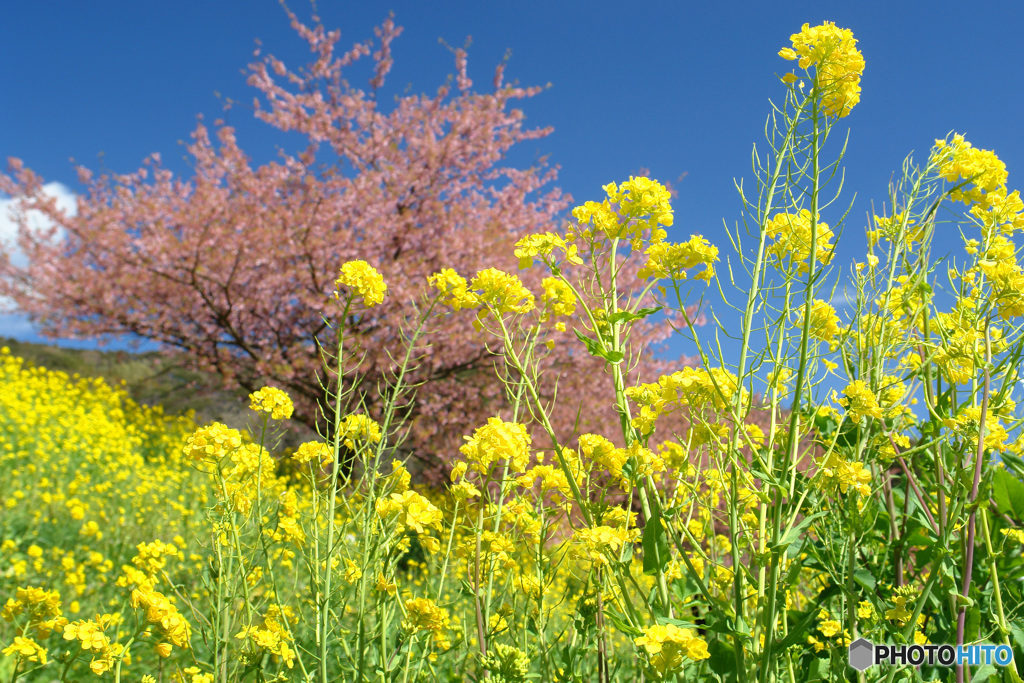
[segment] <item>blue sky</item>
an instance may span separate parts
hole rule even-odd
[[[733,179],[750,177],[750,146],[761,141],[770,98],[780,101],[784,92],[775,77],[791,67],[776,54],[803,22],[833,21],[852,30],[866,59],[862,102],[840,125],[851,129],[844,197],[855,201],[838,263],[862,253],[864,216],[886,196],[886,186],[908,152],[923,157],[934,140],[952,131],[964,132],[975,146],[995,150],[1009,167],[1011,188],[1024,186],[1024,138],[1020,131],[1024,94],[1019,82],[1024,50],[1018,36],[1024,12],[1022,2],[997,1],[971,7],[951,2],[741,2],[719,3],[647,2],[637,11],[620,2],[322,2],[318,10],[327,28],[341,28],[341,47],[366,39],[392,9],[404,32],[393,45],[395,62],[383,99],[405,91],[433,93],[454,69],[452,55],[438,40],[460,47],[470,35],[469,74],[477,90],[489,92],[495,65],[511,50],[505,79],[552,87],[522,104],[529,126],[554,126],[554,134],[516,149],[509,161],[524,166],[541,154],[562,167],[556,184],[580,202],[600,198],[602,185],[648,167],[655,178],[673,181],[677,187],[675,240],[699,232],[728,251],[721,223],[737,221],[740,209]],[[201,112],[209,122],[224,114],[216,93],[240,103],[226,116],[255,165],[274,158],[277,144],[294,151],[297,141],[253,119],[246,105],[256,95],[243,74],[257,40],[292,67],[306,64],[311,56],[276,0],[177,1],[173,3],[104,2],[11,3],[0,23],[0,77],[5,99],[0,111],[0,157],[17,156],[61,192],[81,191],[69,157],[93,169],[133,172],[147,155],[160,151],[166,167],[188,175],[183,146]],[[34,330],[18,317],[0,318],[0,334],[35,340]],[[291,5],[302,19],[311,16],[310,4],[296,0]],[[349,80],[363,88],[369,72],[356,68]]]

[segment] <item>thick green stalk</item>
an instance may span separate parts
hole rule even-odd
[[[343,372],[344,323],[351,301],[349,301],[337,327],[337,387],[335,397],[333,432],[334,441],[332,451],[334,455],[329,486],[329,504],[326,511],[327,523],[327,537],[325,558],[323,562],[321,584],[323,590],[317,602],[319,631],[317,640],[318,672],[319,683],[328,683],[328,669],[327,644],[330,627],[332,576],[332,560],[335,551],[334,542],[336,528],[335,515],[340,467],[339,463],[341,440],[340,422],[341,424]],[[359,681],[363,681],[363,646],[359,650]]]
[[[803,108],[798,106],[789,124],[781,147],[776,153],[775,166],[767,183],[767,193],[762,210],[759,206],[759,226],[758,244],[751,284],[746,301],[741,332],[740,357],[737,367],[738,389],[744,386],[755,307],[759,297],[763,270],[765,266],[765,257],[769,216],[775,201],[776,188],[790,157],[790,147],[798,125]],[[733,460],[731,488],[732,498],[730,502],[730,529],[738,530],[738,480],[737,463],[740,437],[738,425],[733,425],[729,454]],[[743,597],[742,574],[739,570],[740,559],[738,544],[733,543],[734,580],[734,599],[737,621],[743,616]],[[744,645],[737,636],[734,640],[736,663],[738,676],[746,678]],[[733,418],[737,419],[741,411],[742,391],[738,390],[733,398]],[[771,633],[766,633],[765,641],[770,650],[772,638]],[[764,666],[761,671],[774,673],[774,667]],[[773,592],[777,581],[771,581],[770,585]],[[770,661],[769,653],[765,653],[765,661]],[[758,602],[762,598],[764,594],[758,594]]]

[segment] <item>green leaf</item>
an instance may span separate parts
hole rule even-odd
[[[749,474],[755,478],[761,480],[765,483],[776,487],[780,486],[779,480],[766,472],[754,469],[749,470]]]
[[[709,667],[713,672],[721,676],[726,677],[725,680],[735,680],[736,666],[736,662],[735,651],[732,645],[724,642],[719,637],[708,641],[708,648],[710,656],[708,661]]]
[[[603,616],[610,620],[616,628],[617,630],[626,635],[633,638],[641,636],[644,633],[639,629],[630,625],[610,611],[606,611]]]
[[[980,606],[975,602],[966,609],[966,618],[964,634],[964,642],[973,642],[978,640],[981,620]]]
[[[816,519],[825,515],[827,511],[820,511],[820,512],[804,517],[799,523],[790,529],[777,545],[772,548],[773,551],[782,553],[791,544],[801,539],[808,526]]]
[[[808,677],[804,680],[808,683],[814,681],[826,681],[830,680],[830,659],[821,658],[814,656],[811,660],[808,670]]]
[[[874,592],[876,588],[876,579],[871,573],[871,572],[865,569],[858,569],[854,571],[853,577],[855,581],[870,592]]]
[[[993,481],[993,496],[1000,511],[1024,522],[1024,484],[1006,470],[1000,469],[994,472]]]
[[[589,353],[593,356],[603,358],[611,364],[615,365],[621,362],[624,358],[624,353],[620,351],[613,351],[603,349],[599,341],[585,335],[574,328],[577,338],[584,342]]]
[[[662,307],[650,308],[639,309],[635,312],[623,311],[618,311],[608,316],[607,321],[613,324],[620,322],[630,322],[644,318],[660,311]]]
[[[906,547],[917,549],[918,548],[926,548],[936,543],[932,536],[920,523],[912,522],[912,527],[908,532],[904,539],[904,543]]]
[[[684,628],[694,628],[696,624],[692,620],[688,621],[659,616],[656,618],[656,622],[661,625],[670,624]]]
[[[984,683],[997,677],[999,672],[994,665],[986,664],[977,668],[974,672],[971,679],[971,683]]]
[[[975,601],[971,597],[966,597],[960,594],[956,590],[952,590],[948,592],[957,607],[972,607],[975,605]]]
[[[656,512],[647,520],[642,537],[643,559],[643,567],[644,573],[649,575],[665,569],[669,563],[670,553],[666,530],[660,513]]]

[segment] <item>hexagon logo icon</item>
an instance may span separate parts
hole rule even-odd
[[[870,667],[874,664],[874,658],[873,653],[874,647],[871,642],[863,638],[859,638],[849,645],[849,665],[853,668],[859,671],[863,671]]]

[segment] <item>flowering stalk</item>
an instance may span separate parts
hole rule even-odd
[[[991,343],[988,331],[990,322],[986,320],[985,329],[985,348],[983,372],[982,401],[978,430],[979,432],[975,456],[973,480],[968,499],[968,504],[971,510],[969,514],[965,550],[961,595],[962,599],[957,618],[956,643],[958,647],[964,645],[964,634],[966,618],[966,608],[969,600],[973,569],[977,507],[976,501],[980,485],[985,448],[986,426],[989,407],[991,351]],[[966,666],[958,664],[956,671],[957,683],[963,683]]]

